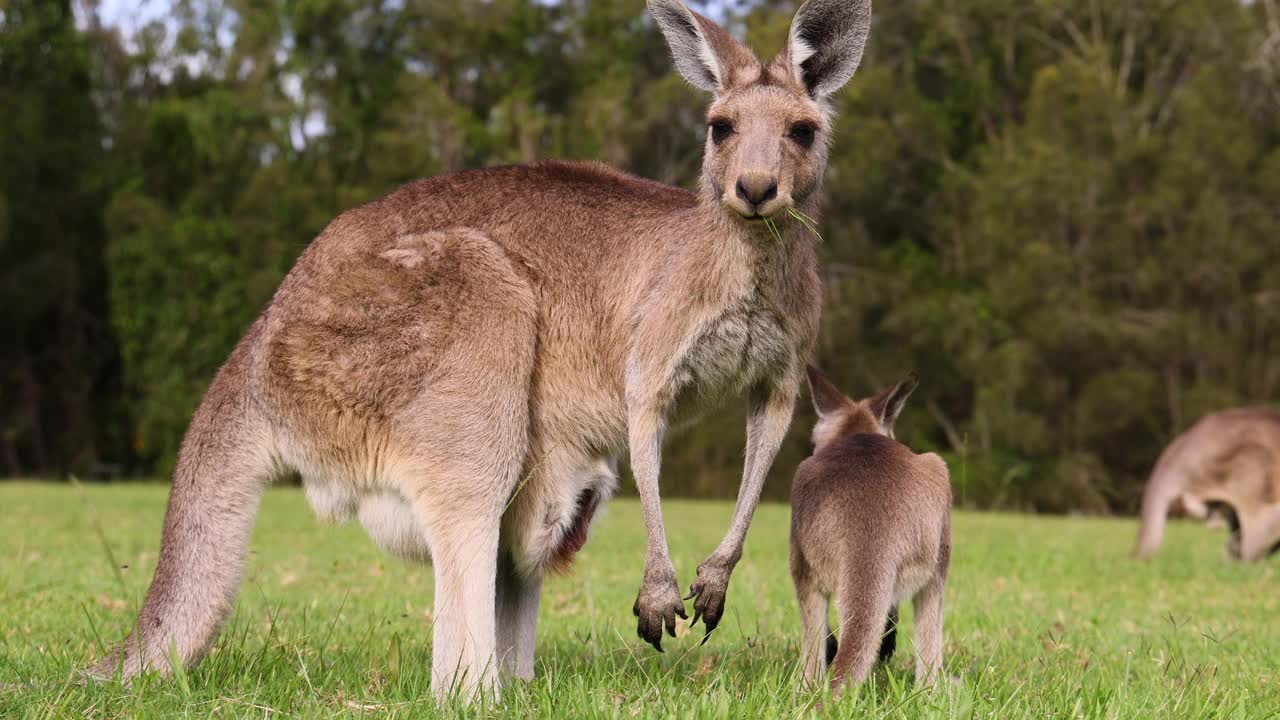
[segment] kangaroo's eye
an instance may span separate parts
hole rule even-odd
[[[719,119],[710,122],[709,126],[713,142],[718,145],[722,143],[734,131],[733,124],[727,120]]]
[[[788,137],[799,145],[806,148],[810,147],[813,143],[815,138],[816,128],[812,123],[804,122],[792,124],[789,130]]]

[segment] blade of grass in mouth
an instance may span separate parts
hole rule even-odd
[[[816,228],[813,220],[803,213],[793,208],[788,208],[787,212],[812,234],[816,237],[820,243],[823,238]]]

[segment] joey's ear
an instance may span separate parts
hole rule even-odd
[[[686,80],[696,87],[709,92],[718,92],[727,88],[731,82],[734,69],[741,66],[759,65],[755,56],[718,24],[693,11],[681,0],[648,0],[649,10],[664,35],[672,54],[677,69]]]
[[[782,58],[790,67],[797,80],[804,85],[813,99],[822,100],[841,88],[853,75],[859,65],[870,29],[871,17],[871,0],[808,0],[798,10],[793,20]]]
[[[813,403],[816,411],[820,417],[827,416],[838,411],[849,404],[848,399],[822,372],[812,365],[808,365],[807,370]]]
[[[872,399],[870,404],[872,411],[885,429],[891,432],[894,424],[901,412],[907,399],[918,386],[918,376],[913,371],[905,380],[881,392]]]

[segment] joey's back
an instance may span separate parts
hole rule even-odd
[[[873,553],[889,564],[899,564],[913,557],[927,565],[933,563],[942,541],[951,502],[949,473],[943,460],[934,453],[917,454],[893,437],[894,424],[917,381],[914,376],[867,399],[854,402],[843,394],[817,368],[809,367],[809,377],[818,421],[812,433],[816,452],[799,465],[792,487],[792,546],[808,559],[808,565],[836,567],[848,553]]]
[[[945,463],[935,453],[917,454],[901,443],[880,434],[858,433],[836,439],[816,454],[802,462],[795,475],[792,498],[794,528],[806,541],[843,543],[845,539],[859,546],[882,545],[886,549],[900,545],[898,539],[916,541],[939,528],[936,519],[948,511],[951,501],[950,481]]]

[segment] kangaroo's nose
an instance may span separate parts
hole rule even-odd
[[[762,174],[747,174],[740,177],[736,184],[736,192],[738,196],[752,206],[758,206],[776,197],[777,193],[777,183],[775,177]]]

